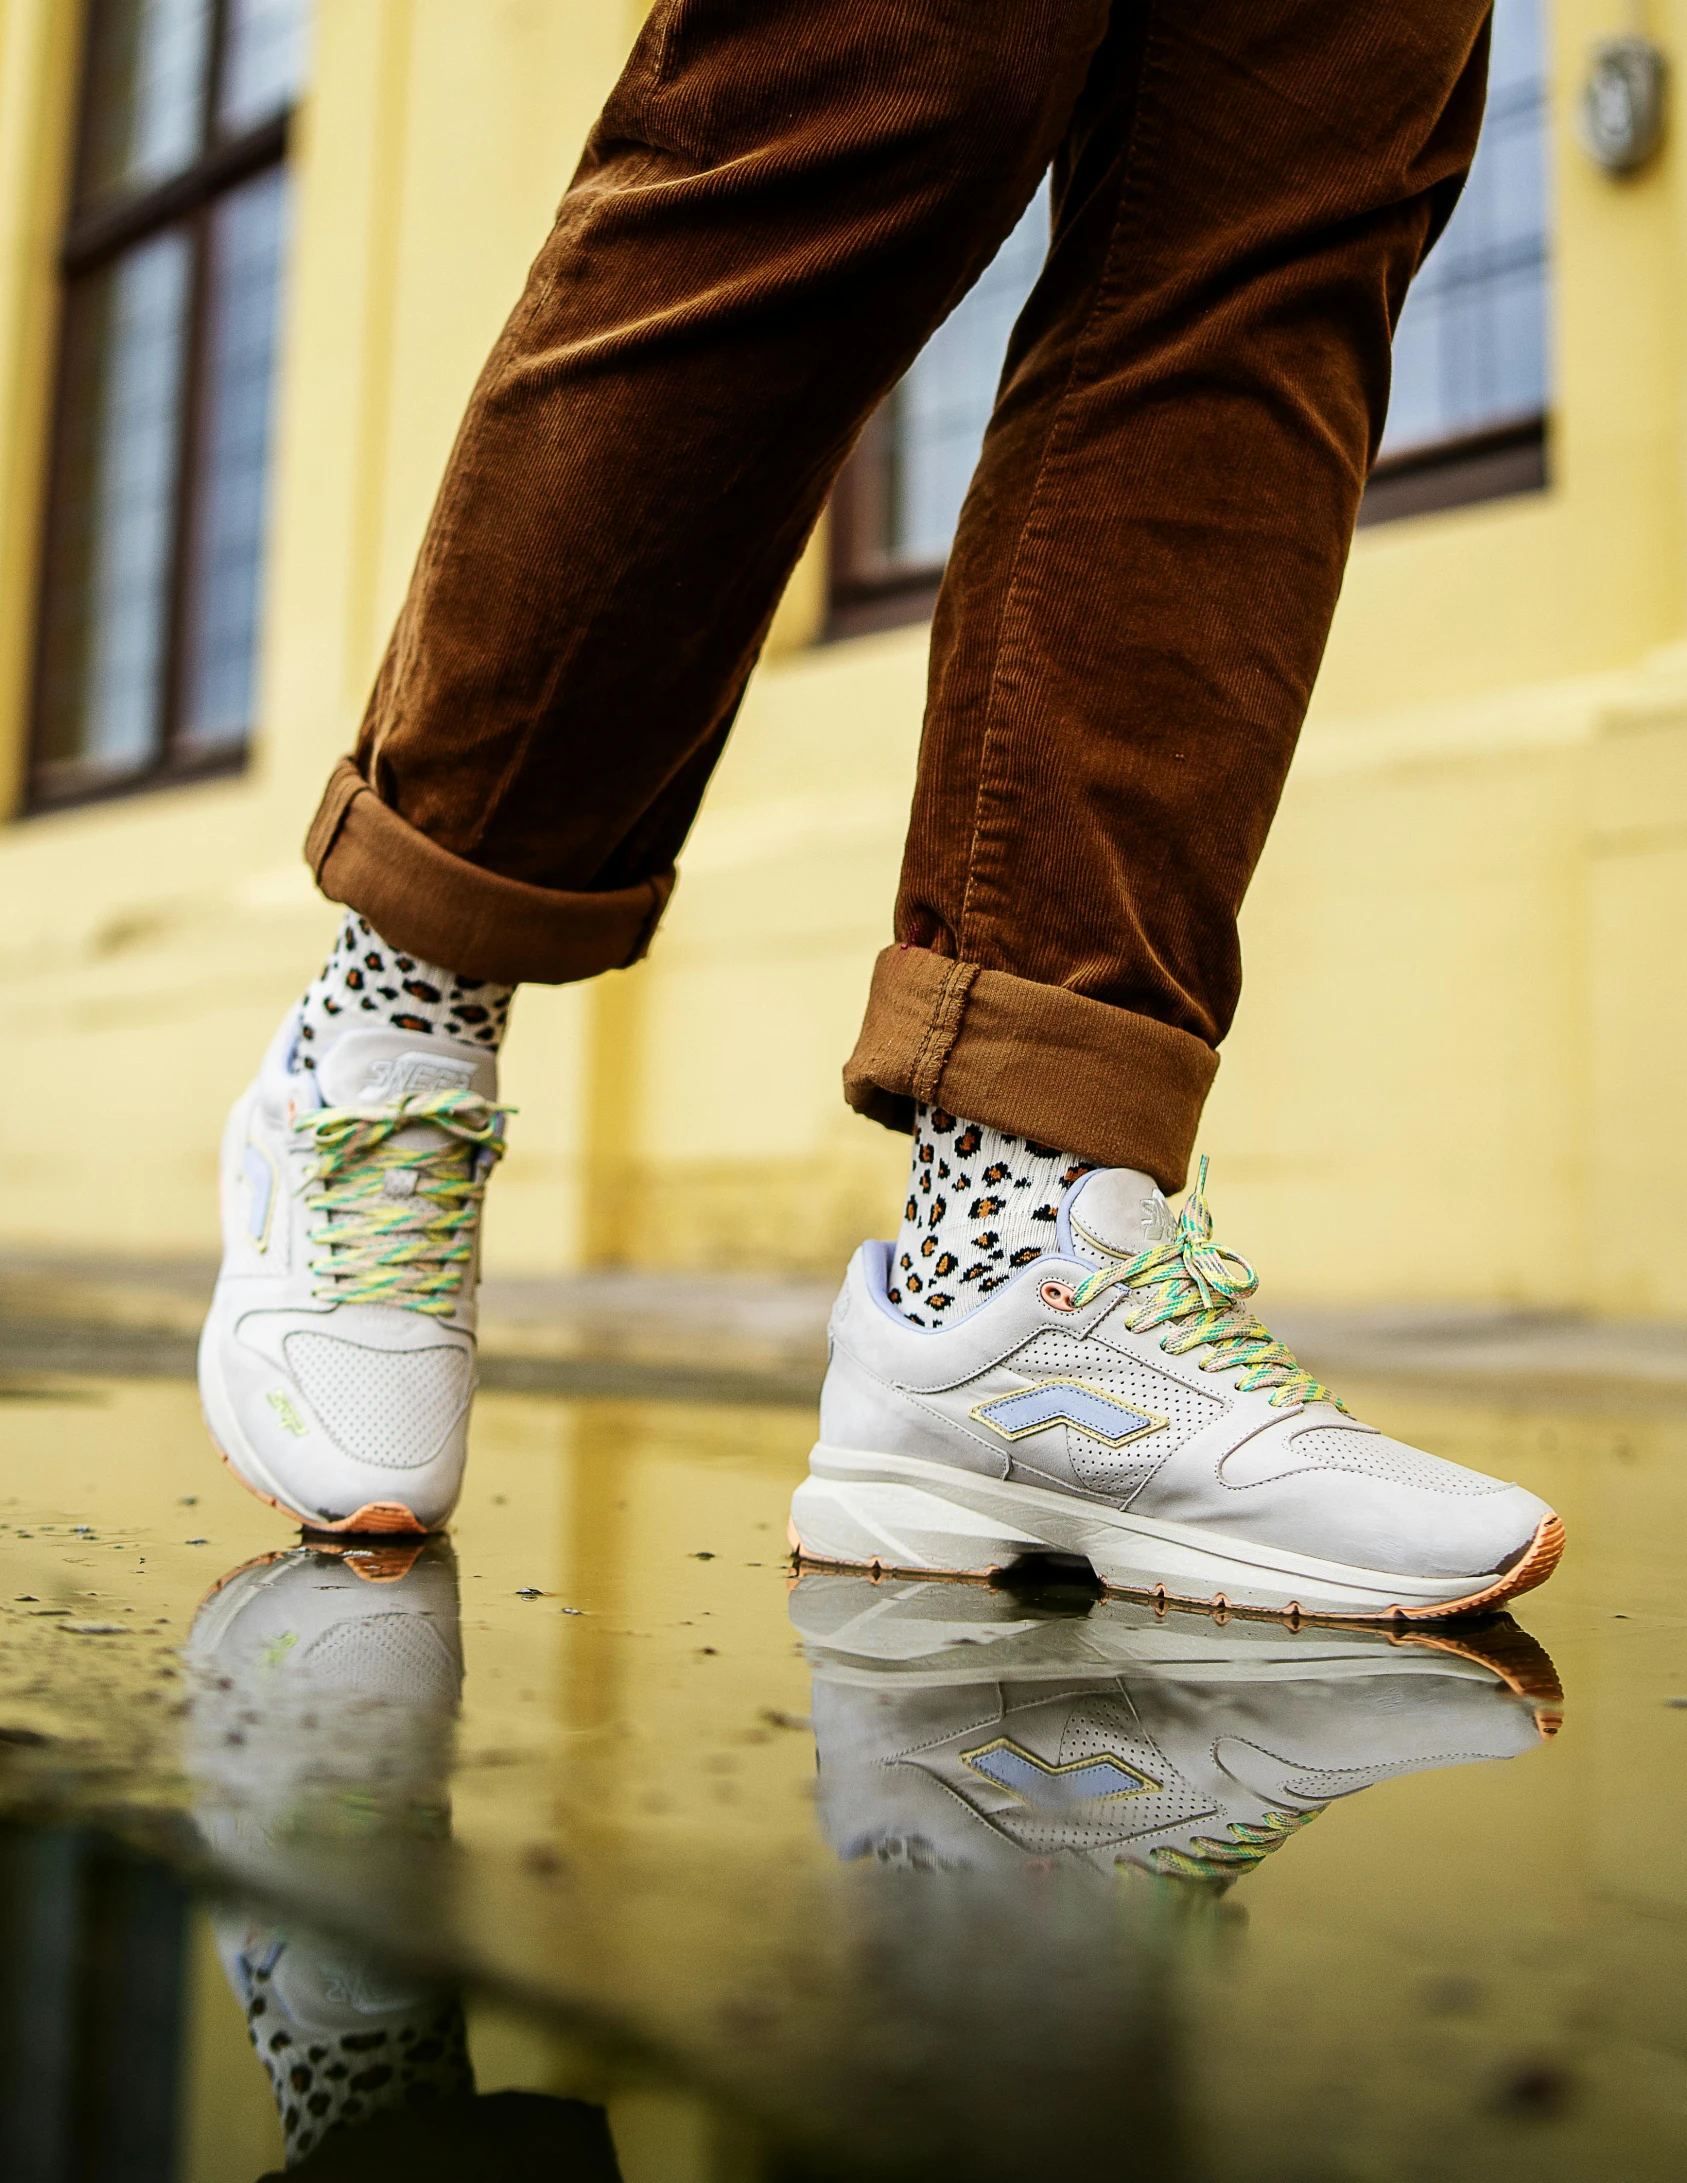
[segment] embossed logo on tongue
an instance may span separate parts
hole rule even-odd
[[[358,1097],[362,1102],[383,1103],[438,1090],[470,1089],[474,1076],[474,1064],[411,1052],[371,1064]]]
[[[1082,1184],[1071,1215],[1074,1235],[1106,1257],[1131,1258],[1152,1245],[1170,1240],[1176,1232],[1176,1221],[1163,1195],[1148,1176],[1126,1169],[1098,1170]]]

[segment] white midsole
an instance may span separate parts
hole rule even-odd
[[[1483,1588],[1486,1578],[1403,1575],[1324,1560],[921,1459],[818,1443],[810,1455],[811,1474],[794,1495],[792,1517],[805,1554],[813,1559],[912,1570],[978,1574],[1041,1550],[1084,1556],[1104,1586],[1205,1601],[1220,1594],[1231,1606],[1370,1615],[1456,1602]]]

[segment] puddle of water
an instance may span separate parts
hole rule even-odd
[[[1352,2183],[1675,2175],[1687,2146],[1687,1892],[1673,1848],[1687,1728],[1686,1616],[1679,1605],[1687,1417],[1548,1416],[1386,1391],[1365,1406],[1386,1428],[1541,1489],[1565,1514],[1572,1552],[1520,1616],[1411,1639],[1154,1612],[1123,1600],[814,1573],[788,1585],[782,1520],[809,1441],[804,1412],[483,1397],[470,1490],[450,1543],[353,1555],[302,1549],[208,1457],[189,1388],[116,1382],[21,1393],[6,1406],[11,1494],[0,1517],[0,2173],[29,2182],[247,2183],[293,2156],[300,2174],[478,2175],[521,2166],[578,2177],[1025,2176],[1149,2161],[1166,2178]]]

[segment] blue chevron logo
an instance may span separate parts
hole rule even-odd
[[[961,1754],[962,1762],[998,1787],[1041,1810],[1064,1811],[1081,1804],[1157,1792],[1163,1784],[1108,1752],[1062,1765],[1051,1765],[1008,1738],[999,1738],[984,1746]]]
[[[1097,1387],[1072,1377],[1041,1382],[976,1404],[969,1415],[1009,1440],[1017,1440],[1064,1423],[1114,1449],[1169,1426],[1166,1418],[1138,1410]]]
[[[260,1251],[267,1250],[271,1214],[274,1200],[276,1178],[272,1162],[266,1152],[255,1142],[249,1139],[244,1148],[242,1164],[243,1177],[249,1191],[247,1226],[250,1237]]]

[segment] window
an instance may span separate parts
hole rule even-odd
[[[57,406],[43,559],[29,800],[34,808],[226,768],[241,761],[252,725],[280,295],[288,222],[287,131],[303,68],[307,0],[93,0],[89,13],[71,213],[60,257],[63,286]]]
[[[1050,215],[1046,182],[985,272],[935,334],[870,424],[840,479],[832,513],[833,634],[849,634],[919,618],[930,611],[989,418],[1008,338],[1046,255]]]
[[[1545,482],[1548,284],[1544,0],[1496,0],[1489,99],[1480,147],[1459,206],[1410,293],[1397,333],[1390,419],[1359,520],[1367,524],[1537,487]],[[930,611],[970,473],[980,450],[1010,329],[1039,272],[1046,244],[1049,200],[1041,193],[975,288],[936,334],[871,424],[840,478],[832,514],[832,635],[846,635],[920,618]]]
[[[1478,152],[1458,207],[1409,294],[1397,331],[1389,419],[1360,520],[1372,522],[1538,487],[1545,483],[1544,419],[1548,403],[1547,334],[1548,270],[1544,0],[1496,0],[1488,106]]]

